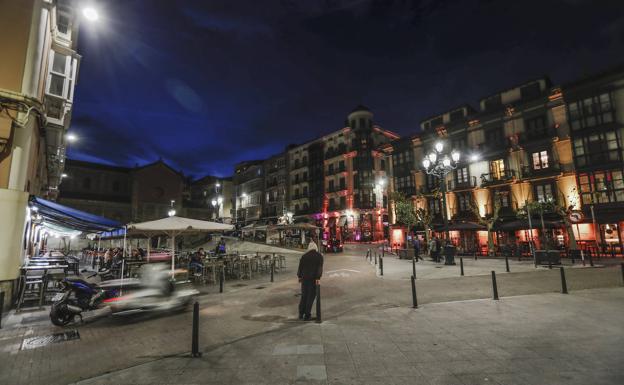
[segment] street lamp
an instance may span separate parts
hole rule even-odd
[[[84,17],[88,20],[94,22],[92,21],[96,21],[99,19],[99,15],[98,10],[91,6],[86,6],[88,7],[83,8],[82,11]]]
[[[67,142],[71,143],[76,142],[78,138],[77,137],[76,135],[69,133],[66,136],[66,138]]]
[[[446,193],[447,189],[446,180],[446,176],[451,172],[456,169],[460,158],[460,153],[455,150],[449,152],[445,151],[445,144],[441,141],[437,141],[434,146],[434,150],[432,151],[423,159],[422,164],[427,174],[435,176],[441,180],[441,189],[443,206],[442,209],[446,240],[448,246],[450,242],[450,236],[449,225],[447,215],[447,210]],[[450,265],[454,265],[454,255],[449,254],[444,264]]]
[[[168,212],[168,216],[171,217],[176,215],[176,209],[175,211],[174,206],[175,200],[171,200],[171,204],[170,209]]]

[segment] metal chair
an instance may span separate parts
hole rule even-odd
[[[45,283],[44,285],[44,270],[26,270],[25,274],[21,278],[23,282],[22,284],[18,302],[16,312],[20,311],[25,301],[39,300],[39,308],[41,308],[43,304]]]

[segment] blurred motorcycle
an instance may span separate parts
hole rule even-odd
[[[61,283],[64,291],[53,298],[53,302],[50,313],[51,322],[58,326],[64,326],[71,322],[78,316],[82,321],[83,315],[101,309],[106,309],[114,315],[122,315],[146,312],[159,312],[185,308],[199,292],[194,289],[176,289],[175,284],[171,281],[170,273],[166,265],[156,264],[148,264],[141,267],[141,279],[131,279],[99,281],[97,275],[91,275],[79,278],[65,278]],[[126,290],[126,294],[122,295],[122,290]]]

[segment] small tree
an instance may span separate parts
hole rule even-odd
[[[398,192],[393,194],[392,198],[394,202],[394,205],[396,217],[396,221],[408,227],[408,233],[418,221],[411,200],[407,198],[404,194]]]
[[[425,230],[425,241],[427,245],[429,244],[430,234],[432,230],[432,225],[433,217],[430,212],[422,208],[417,208],[415,212],[416,213],[417,223],[422,225]]]
[[[488,256],[495,256],[494,239],[494,226],[499,219],[501,204],[498,194],[499,193],[495,193],[494,198],[494,202],[492,214],[481,216],[479,209],[476,203],[472,199],[470,205],[472,211],[480,224],[486,226],[488,234]]]

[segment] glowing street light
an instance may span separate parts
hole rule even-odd
[[[67,142],[72,143],[76,142],[78,138],[77,137],[76,135],[69,133],[68,133],[65,138],[66,138]]]
[[[65,173],[62,173],[61,176],[61,178],[66,178],[69,176]]]
[[[99,15],[98,10],[91,6],[88,6],[84,8],[83,7],[82,12],[84,17],[88,20],[93,22],[98,20],[99,19]]]
[[[176,209],[175,211],[174,206],[175,200],[171,200],[171,207],[169,211],[168,212],[168,216],[170,217],[175,216],[176,212]]]

